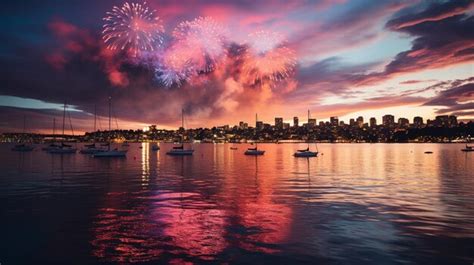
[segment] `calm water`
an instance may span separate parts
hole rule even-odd
[[[99,159],[84,155],[51,155],[39,150],[28,153],[14,153],[9,150],[11,145],[2,144],[0,148],[0,195],[1,205],[0,238],[0,261],[2,265],[62,263],[66,264],[123,263],[211,263],[296,264],[300,263],[325,264],[472,264],[474,257],[474,153],[461,153],[462,144],[320,144],[319,149],[324,154],[317,158],[293,158],[292,153],[300,146],[288,144],[261,144],[267,153],[261,157],[243,156],[246,145],[237,145],[240,150],[230,150],[230,145],[195,144],[196,153],[191,157],[169,157],[164,154],[172,146],[163,144],[160,152],[153,152],[147,144],[131,144],[127,159]],[[423,153],[427,150],[434,151],[431,155]]]

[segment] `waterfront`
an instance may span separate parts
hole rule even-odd
[[[171,157],[164,154],[172,145],[163,143],[159,152],[153,152],[147,143],[131,145],[126,159],[97,159],[84,155],[51,155],[37,149],[28,153],[13,153],[8,144],[0,144],[0,197],[2,204],[0,259],[1,264],[96,263],[212,263],[296,264],[300,263],[351,264],[471,264],[474,260],[474,154],[461,152],[462,144],[319,144],[321,154],[318,158],[293,158],[293,152],[305,144],[260,144],[267,152],[261,157],[243,156],[246,145],[235,145],[239,150],[230,150],[230,144],[196,144],[194,156],[188,157]],[[429,150],[434,154],[423,154]]]

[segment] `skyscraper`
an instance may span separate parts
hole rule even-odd
[[[415,118],[414,116],[413,122],[413,126],[416,128],[421,128],[423,125],[423,118],[418,116],[416,116]]]
[[[398,121],[398,126],[401,128],[407,128],[409,124],[409,120],[405,118],[399,118]]]
[[[331,126],[337,127],[338,125],[338,117],[336,116],[332,117],[330,117],[330,122]]]
[[[294,127],[298,127],[299,125],[299,118],[295,116],[293,119],[293,123]]]
[[[395,124],[394,120],[394,116],[392,115],[387,114],[382,117],[383,125],[387,127],[390,127],[394,125]]]
[[[276,117],[275,120],[275,128],[277,129],[281,129],[279,130],[283,129],[283,118],[279,117]]]
[[[370,120],[370,127],[376,127],[377,126],[376,122],[376,118],[375,117],[371,117]]]
[[[361,128],[362,128],[364,124],[364,120],[362,116],[359,116],[356,121],[357,121],[357,125]]]

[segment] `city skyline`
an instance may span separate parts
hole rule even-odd
[[[350,118],[361,116],[367,121],[374,116],[379,122],[386,113],[413,120],[414,115],[433,120],[437,115],[454,115],[465,121],[474,120],[474,76],[472,48],[474,21],[472,15],[474,8],[472,1],[422,1],[415,3],[408,1],[304,1],[281,2],[262,1],[252,4],[245,2],[195,1],[182,5],[164,1],[150,1],[146,3],[159,16],[162,26],[158,32],[162,47],[149,54],[113,50],[103,35],[104,19],[113,6],[123,6],[123,1],[102,1],[93,5],[83,0],[60,5],[55,1],[42,1],[40,13],[34,1],[27,5],[14,2],[5,3],[0,20],[8,25],[1,57],[0,118],[0,132],[21,131],[26,115],[28,132],[51,132],[53,118],[61,118],[64,100],[68,102],[74,129],[79,132],[91,131],[95,109],[100,117],[107,117],[108,96],[112,96],[113,111],[120,128],[140,129],[154,123],[169,129],[179,127],[181,107],[185,109],[189,127],[210,127],[222,124],[236,124],[243,119],[250,123],[257,111],[261,120],[269,123],[276,116],[289,123],[296,116],[303,120],[308,108],[317,120],[329,120],[332,115],[348,122]],[[185,23],[206,26],[219,33],[219,44],[203,61],[213,61],[194,75],[175,80],[162,78],[168,69],[149,68],[150,61],[174,50],[176,39],[183,38],[183,27]],[[252,66],[256,59],[241,51],[253,48],[258,52],[274,49],[287,56],[268,64],[256,74]],[[193,50],[179,50],[193,59],[200,56]]]

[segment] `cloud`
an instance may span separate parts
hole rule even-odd
[[[439,106],[446,107],[436,111],[440,114],[456,112],[457,114],[461,114],[465,115],[462,111],[472,111],[474,108],[474,82],[470,82],[466,84],[458,85],[456,83],[451,87],[438,93],[436,96],[423,104],[425,106]]]

